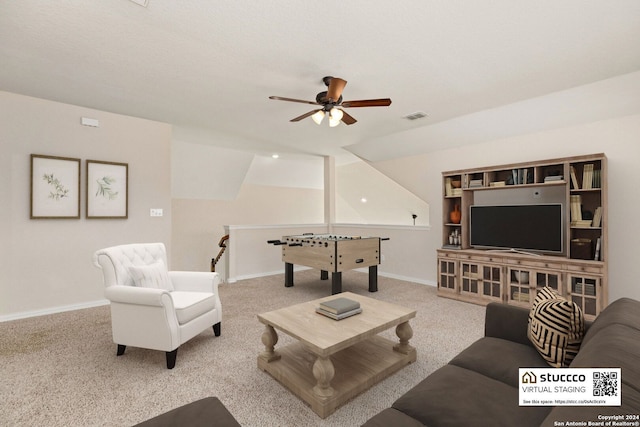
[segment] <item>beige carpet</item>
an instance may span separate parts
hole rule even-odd
[[[256,320],[256,314],[296,303],[329,295],[331,281],[319,281],[319,271],[309,270],[295,273],[295,287],[285,289],[283,275],[247,280],[220,286],[223,309],[222,335],[215,338],[211,328],[179,348],[176,367],[167,371],[163,352],[128,347],[124,356],[116,357],[116,347],[111,340],[110,315],[108,306],[8,322],[0,323],[2,380],[0,384],[0,426],[129,426],[202,397],[217,395],[242,426],[358,426],[393,402],[401,395],[483,334],[484,307],[437,297],[434,287],[380,277],[378,293],[367,293],[367,273],[349,272],[343,273],[343,290],[365,295],[417,309],[417,317],[411,322],[414,332],[411,344],[416,347],[418,360],[360,395],[323,420],[266,373],[256,368],[256,357],[263,348],[261,337],[263,326]],[[292,342],[290,338],[281,334],[277,347]],[[393,330],[382,334],[395,340]]]

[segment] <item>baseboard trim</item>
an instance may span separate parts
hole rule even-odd
[[[0,323],[10,321],[53,314],[76,310],[108,305],[109,301],[105,299],[94,301],[70,305],[53,307],[39,310],[20,312],[7,315],[0,315]]]
[[[283,274],[283,270],[277,270],[279,271],[266,272],[239,276],[232,278],[231,277],[226,280],[226,283],[232,284],[238,281],[257,278],[275,275],[279,274]],[[309,267],[294,265],[294,272],[298,271],[308,270],[312,268]]]
[[[424,285],[436,287],[437,283],[433,281],[429,280],[418,279],[418,278],[386,273],[378,270],[378,275],[384,277],[416,283]],[[282,270],[277,271],[238,276],[233,278],[228,278],[225,283],[233,284],[238,281],[281,274],[283,274]],[[312,268],[294,265],[294,271],[308,270]],[[364,273],[368,273],[368,268],[359,268],[353,270]]]
[[[437,283],[433,281],[429,280],[417,279],[419,278],[405,276],[394,274],[382,272],[379,271],[378,274],[381,276],[390,278],[400,280],[416,283],[429,286],[437,287]]]

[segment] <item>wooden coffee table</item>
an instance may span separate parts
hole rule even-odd
[[[339,406],[416,359],[416,350],[408,343],[414,334],[408,320],[415,317],[416,311],[408,308],[351,293],[347,292],[338,295],[360,302],[363,313],[337,321],[314,312],[321,301],[335,299],[336,295],[314,300],[258,315],[258,320],[266,326],[261,339],[266,349],[257,357],[258,367],[267,372],[308,404],[321,418],[325,418],[336,410]],[[275,350],[278,337],[276,329],[294,338],[299,342]],[[376,334],[394,326],[400,342],[394,342]]]

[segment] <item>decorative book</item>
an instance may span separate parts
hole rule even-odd
[[[320,303],[320,307],[319,308],[327,312],[339,315],[340,314],[348,312],[360,308],[360,302],[356,301],[343,297],[339,297],[334,299],[326,301]]]
[[[592,220],[579,220],[575,221],[571,221],[571,225],[572,227],[583,228],[588,228],[592,226]]]
[[[598,206],[600,207],[597,207],[594,213],[592,225],[594,227],[599,227],[601,226],[602,216],[602,207]]]
[[[331,318],[335,320],[339,320],[358,314],[362,312],[362,308],[359,308],[352,310],[347,311],[340,314],[335,314],[322,309],[322,308],[318,307],[317,309],[316,307],[316,312],[325,316]]]

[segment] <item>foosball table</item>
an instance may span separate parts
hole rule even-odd
[[[294,264],[305,266],[321,270],[321,280],[327,280],[329,271],[332,275],[331,294],[342,293],[342,272],[353,269],[367,267],[369,268],[369,292],[377,292],[377,268],[381,260],[381,241],[390,239],[377,237],[344,236],[328,234],[316,234],[310,233],[300,235],[285,236],[278,240],[269,240],[268,243],[278,246],[282,246],[282,259],[285,264],[285,287],[290,287],[294,285],[293,274],[293,268]]]

